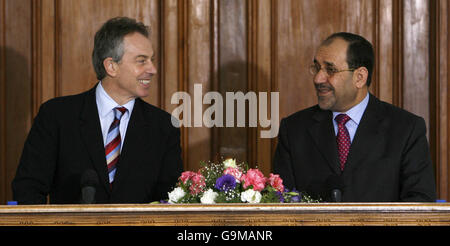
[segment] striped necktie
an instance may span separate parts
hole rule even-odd
[[[116,172],[116,165],[119,159],[120,152],[121,146],[121,139],[119,127],[120,125],[120,120],[123,115],[127,110],[125,107],[117,107],[113,110],[115,117],[109,129],[107,136],[105,148],[106,160],[107,164],[110,187],[111,187],[114,180],[114,176]]]

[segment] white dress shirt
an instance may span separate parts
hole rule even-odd
[[[120,105],[111,98],[104,89],[102,86],[101,80],[96,89],[96,102],[98,110],[101,127],[103,137],[104,145],[106,144],[106,140],[109,129],[114,119],[115,115],[113,109],[117,107],[125,107],[127,110],[121,118],[119,128],[121,139],[121,149],[122,151],[123,144],[125,139],[126,131],[133,108],[134,107],[135,99],[132,100],[123,105]]]
[[[336,136],[338,133],[338,126],[336,120],[335,122],[335,117],[340,114],[346,114],[351,118],[345,125],[349,133],[351,142],[352,142],[361,119],[364,113],[369,101],[369,93],[367,93],[366,97],[358,104],[353,107],[346,112],[334,112],[333,110],[333,117],[332,121],[334,126],[335,134]]]

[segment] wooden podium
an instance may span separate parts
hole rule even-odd
[[[54,205],[0,206],[0,225],[9,226],[66,226],[200,226],[226,226],[230,225],[241,226],[278,226],[282,225],[295,226],[320,226],[353,225],[363,226],[368,225],[390,226],[417,225],[450,225],[450,203],[319,203],[315,204],[222,204],[210,205],[190,204],[180,205],[158,204],[142,204],[136,205],[132,204],[94,205]]]

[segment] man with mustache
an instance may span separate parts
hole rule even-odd
[[[90,202],[103,203],[146,203],[166,198],[168,192],[175,184],[182,171],[182,166],[179,128],[172,126],[170,114],[145,102],[141,98],[149,95],[149,86],[156,69],[153,63],[154,53],[147,26],[135,20],[124,17],[118,17],[109,20],[99,29],[95,36],[92,59],[98,82],[91,90],[77,95],[61,97],[50,100],[42,105],[26,140],[15,178],[12,183],[14,200],[21,204],[33,204],[46,203],[48,194],[50,203],[79,203],[82,199],[82,188],[88,186],[95,188],[95,195]]]
[[[411,113],[379,100],[369,92],[374,62],[374,52],[371,44],[361,36],[349,33],[335,33],[322,42],[317,51],[310,68],[318,100],[318,105],[295,113],[282,120],[280,124],[279,139],[274,159],[274,172],[280,174],[287,188],[295,188],[327,201],[360,202],[435,201],[436,197],[434,174],[427,139],[424,119]]]

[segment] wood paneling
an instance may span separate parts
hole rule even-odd
[[[394,62],[393,60],[394,56],[393,41],[394,32],[398,32],[397,28],[393,24],[393,5],[392,1],[386,0],[375,1],[377,2],[376,12],[377,12],[376,39],[375,45],[376,65],[375,72],[377,79],[371,87],[372,91],[376,87],[376,95],[382,100],[393,104],[393,84],[396,80],[393,76],[393,66]]]
[[[4,68],[6,67],[6,51],[5,38],[6,34],[5,11],[6,11],[5,0],[0,0],[0,202],[4,205],[4,201],[7,196],[6,193],[8,188],[6,170],[7,166],[6,159],[6,114],[6,72]]]
[[[450,123],[449,118],[450,114],[450,89],[449,85],[450,79],[450,63],[448,60],[450,57],[450,44],[449,29],[450,19],[448,12],[450,1],[440,0],[442,1],[434,1],[430,3],[430,53],[429,74],[430,98],[429,102],[430,106],[429,110],[430,116],[430,141],[432,157],[435,165],[438,193],[441,198],[448,200],[450,199],[450,186],[449,182],[450,174],[449,164],[450,156],[449,148],[450,134]]]
[[[252,51],[255,53],[249,55],[254,58],[250,62],[250,63],[254,69],[250,89],[258,93],[261,92],[267,92],[268,101],[267,106],[268,111],[270,111],[270,92],[272,92],[272,64],[273,66],[272,60],[277,58],[272,56],[273,31],[272,22],[274,15],[273,10],[271,12],[273,1],[267,0],[253,0],[252,15],[254,19],[253,26],[255,30],[253,34],[254,39],[254,43],[250,43],[248,47],[255,47]],[[251,164],[258,167],[263,172],[268,175],[271,170],[271,165],[266,165],[272,161],[272,139],[266,138],[261,138],[260,134],[262,129],[260,117],[258,114],[258,125],[256,133],[250,140],[254,143],[250,148],[253,158],[249,160]],[[260,101],[258,101],[258,105],[261,105]],[[261,101],[261,97],[257,98]],[[270,112],[267,113],[270,117]]]
[[[2,29],[2,60],[3,66],[0,68],[5,71],[2,75],[2,104],[2,130],[1,134],[2,142],[2,160],[4,161],[1,172],[3,188],[1,201],[12,196],[10,186],[11,181],[15,174],[16,168],[23,146],[26,137],[31,126],[32,112],[32,63],[32,38],[30,30],[30,25],[32,22],[32,6],[30,1],[6,1],[2,3],[3,9],[1,20],[3,18]]]
[[[248,61],[247,50],[247,30],[248,22],[246,17],[247,13],[247,6],[245,1],[226,0],[222,0],[218,2],[218,28],[218,49],[218,62],[217,75],[213,74],[213,78],[217,77],[217,83],[215,91],[217,91],[224,95],[228,92],[234,92],[241,91],[246,94],[249,90],[247,74]],[[213,136],[213,142],[217,142],[217,146],[212,150],[213,154],[216,159],[232,157],[240,161],[248,161],[248,145],[249,137],[247,128],[239,127],[223,127],[218,129],[217,134]],[[227,101],[224,97],[223,105],[227,105]],[[227,120],[226,114],[224,114],[223,121]]]
[[[211,88],[210,80],[211,74],[211,28],[210,24],[211,14],[211,1],[207,0],[189,0],[187,3],[187,38],[187,70],[188,74],[187,81],[187,92],[191,95],[192,103],[192,127],[187,129],[188,139],[188,150],[186,162],[189,169],[195,170],[199,168],[199,161],[206,161],[211,159],[211,128],[203,127],[203,113],[206,107],[203,103],[203,97]],[[201,86],[201,94],[194,92],[194,86]]]
[[[201,84],[203,97],[207,91],[217,91],[225,98],[225,92],[279,92],[279,119],[316,103],[312,80],[307,69],[320,42],[333,32],[346,31],[361,34],[374,44],[376,55],[376,63],[371,91],[381,99],[416,113],[426,120],[433,161],[435,165],[439,198],[450,199],[449,141],[450,137],[449,64],[450,49],[448,27],[450,19],[448,15],[449,0],[369,0],[365,1],[343,0],[153,0],[20,0],[0,0],[0,202],[11,199],[10,182],[14,174],[25,138],[41,103],[53,97],[79,93],[90,88],[97,82],[91,64],[94,33],[108,18],[123,15],[131,17],[150,25],[158,72],[152,84],[151,93],[145,100],[170,112],[179,105],[171,104],[172,95],[179,91],[189,92],[194,104],[194,84]],[[271,169],[271,161],[277,139],[260,139],[261,125],[255,127],[208,128],[203,124],[199,127],[181,127],[184,168],[192,171],[198,168],[200,160],[216,160],[222,157],[234,157],[260,168],[267,174]],[[201,115],[211,105],[202,105]],[[192,107],[192,124],[194,124],[194,112]]]
[[[426,121],[427,129],[429,130],[429,73],[429,17],[429,1],[425,0],[404,0],[403,19],[404,23],[403,34],[403,91],[403,108],[423,117]]]
[[[34,95],[33,102],[33,115],[36,115],[40,106],[38,102],[44,102],[56,96],[56,51],[55,41],[56,34],[55,5],[53,0],[45,0],[41,1],[33,1],[33,42],[34,46],[33,51],[33,60],[35,65],[33,67],[34,74],[33,79],[33,91]]]

